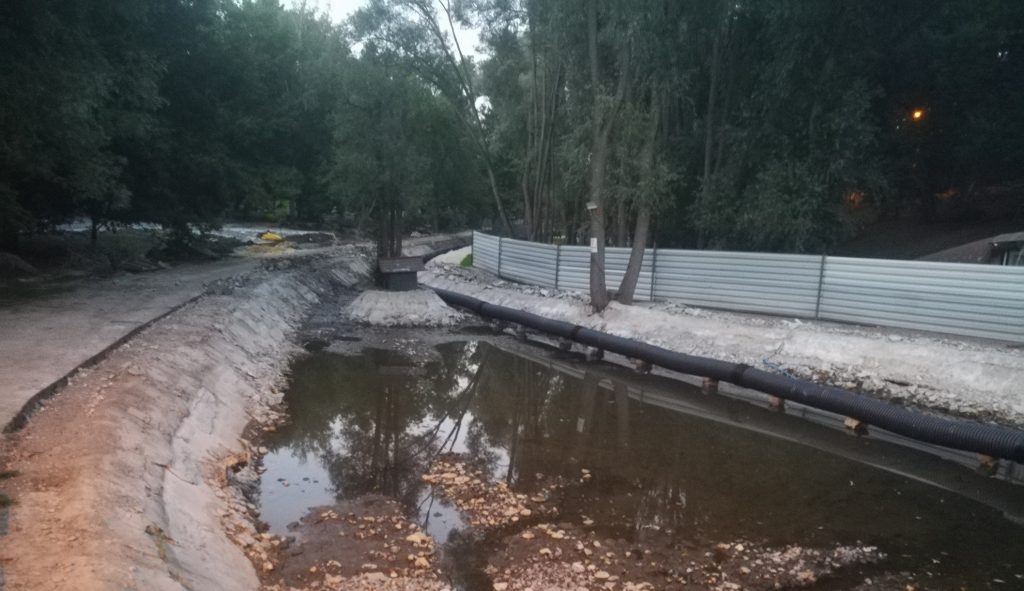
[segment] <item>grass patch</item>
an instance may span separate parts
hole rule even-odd
[[[19,475],[19,472],[16,470],[7,470],[3,471],[0,471],[0,480],[3,480],[13,478]]]
[[[460,267],[467,268],[473,266],[473,255],[474,254],[470,253],[463,258],[460,263]]]

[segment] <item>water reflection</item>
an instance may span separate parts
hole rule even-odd
[[[394,352],[371,350],[356,358],[319,353],[297,362],[287,398],[292,421],[272,436],[261,500],[263,516],[278,534],[313,505],[377,492],[398,499],[436,539],[457,541],[464,526],[457,512],[419,479],[433,458],[446,451],[461,452],[518,492],[530,493],[538,483],[537,474],[558,475],[575,483],[566,490],[561,509],[563,521],[591,521],[610,536],[688,546],[748,538],[777,546],[797,542],[808,546],[863,542],[878,545],[893,558],[887,568],[927,568],[933,575],[964,583],[995,577],[1013,581],[1024,569],[1024,531],[985,506],[912,480],[816,449],[649,404],[628,379],[618,379],[567,360],[559,372],[529,356],[512,354],[485,343],[463,343],[441,346],[434,361],[418,365]],[[739,422],[759,408],[727,405],[724,412]]]

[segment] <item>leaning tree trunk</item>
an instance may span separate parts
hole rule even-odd
[[[651,206],[645,202],[640,207],[638,212],[629,261],[617,295],[617,301],[629,305],[633,303],[649,232],[651,217]]]
[[[624,304],[632,304],[641,269],[650,227],[654,195],[640,195],[635,229],[629,261],[617,294],[617,301]],[[660,100],[657,92],[653,92],[651,100],[651,119],[650,124],[641,155],[641,174],[648,177],[654,173],[655,148],[657,143],[660,120]]]

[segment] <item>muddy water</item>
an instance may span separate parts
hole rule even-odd
[[[481,569],[491,553],[502,551],[500,542],[475,536],[457,510],[420,479],[439,453],[462,453],[517,492],[532,493],[539,474],[577,483],[561,497],[559,522],[576,523],[592,519],[600,535],[642,544],[646,540],[676,547],[703,547],[742,539],[770,546],[829,547],[837,544],[878,546],[888,557],[877,564],[855,566],[813,588],[846,589],[891,576],[931,589],[1024,589],[1024,487],[990,479],[915,451],[856,437],[737,401],[719,401],[677,382],[636,377],[624,370],[590,364],[552,352],[471,342],[439,346],[431,361],[415,363],[392,351],[369,350],[356,357],[319,352],[297,362],[286,401],[292,420],[268,437],[260,500],[261,514],[273,533],[282,534],[310,508],[374,493],[393,497],[441,545],[450,578],[463,589],[490,589]],[[664,392],[681,403],[666,404]]]

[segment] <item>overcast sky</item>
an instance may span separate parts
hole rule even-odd
[[[315,5],[329,14],[334,22],[342,22],[356,10],[366,4],[368,0],[307,0],[307,5]],[[471,29],[458,28],[458,38],[463,51],[468,55],[479,56],[480,52],[475,47],[480,44],[478,32]],[[444,27],[447,31],[447,22]]]

